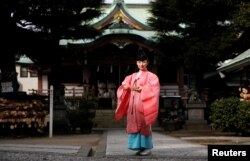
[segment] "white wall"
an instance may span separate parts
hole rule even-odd
[[[20,85],[19,90],[19,91],[23,91],[27,93],[27,94],[30,93],[29,89],[33,89],[37,90],[38,88],[38,77],[30,77],[30,73],[28,73],[28,77],[20,77],[20,65],[17,65],[16,68],[16,72],[18,73],[18,77],[17,78]]]

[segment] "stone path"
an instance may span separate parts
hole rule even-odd
[[[207,147],[202,145],[196,144],[181,140],[177,138],[158,132],[153,132],[153,135],[154,147],[152,151],[152,158],[158,157],[179,158],[207,158]],[[107,135],[107,139],[106,156],[110,156],[114,157],[115,156],[119,157],[124,156],[135,156],[135,151],[128,150],[127,147],[127,136],[125,132],[126,131],[118,130],[109,130]]]

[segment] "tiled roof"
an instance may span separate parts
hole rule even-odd
[[[24,55],[20,56],[20,57],[18,61],[16,61],[16,63],[23,64],[34,64],[34,63],[30,58],[25,55]]]
[[[219,67],[216,69],[221,72],[224,71],[229,71],[240,68],[245,66],[250,65],[250,49],[249,49],[244,52],[240,54],[233,59],[229,61],[224,63]]]
[[[95,28],[100,29],[104,28],[110,24],[115,23],[120,19],[126,24],[130,25],[132,29],[133,28],[134,28],[138,30],[150,30],[150,27],[134,18],[129,12],[124,1],[114,1],[113,5],[108,9],[107,10],[106,14],[104,14],[92,24]]]

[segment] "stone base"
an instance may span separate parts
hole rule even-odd
[[[203,130],[201,131],[205,130],[209,130],[212,128],[208,126],[210,125],[208,125],[206,120],[187,120],[185,123],[185,129],[190,130]]]
[[[203,121],[205,117],[204,118],[204,113],[206,106],[205,104],[201,103],[190,103],[192,104],[187,104],[187,108],[188,120],[199,120]]]

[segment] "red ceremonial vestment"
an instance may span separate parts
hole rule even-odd
[[[138,76],[138,73],[134,73],[126,77],[117,91],[117,108],[115,113],[114,120],[119,120],[126,116],[127,116],[127,127],[126,129],[128,134],[135,133],[139,133],[146,136],[151,135],[151,126],[157,118],[158,115],[159,103],[160,84],[157,76],[151,72],[147,71],[139,71],[141,72]],[[133,91],[129,90],[135,85],[142,87],[141,92]],[[123,88],[124,84],[130,88],[125,91]]]

